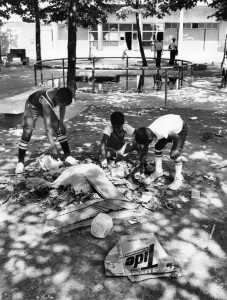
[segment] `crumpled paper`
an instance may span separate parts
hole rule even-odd
[[[113,226],[113,224],[112,217],[108,215],[103,213],[99,213],[93,220],[91,226],[91,234],[95,237],[100,238],[104,238],[108,236]]]
[[[41,166],[41,168],[45,171],[49,171],[49,170],[58,168],[63,165],[63,163],[58,157],[58,160],[53,159],[51,156],[45,156],[39,160],[39,162]]]

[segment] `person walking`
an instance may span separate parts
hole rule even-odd
[[[156,67],[159,68],[161,64],[161,59],[163,48],[163,46],[161,40],[159,39],[156,44],[156,50],[157,54],[156,63]]]
[[[177,54],[178,56],[178,49],[177,45],[176,40],[175,38],[172,38],[172,41],[169,46],[170,54],[170,56],[169,65],[172,66],[174,65],[175,57]]]

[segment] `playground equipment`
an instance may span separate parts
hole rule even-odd
[[[94,57],[90,58],[77,58],[76,67],[76,82],[78,82],[78,90],[92,93],[113,91],[113,84],[123,87],[123,92],[131,91],[132,92],[145,92],[145,84],[147,90],[154,91],[161,91],[164,83],[165,99],[165,107],[167,102],[167,90],[172,89],[174,85],[178,89],[183,88],[183,82],[187,81],[184,77],[189,76],[188,84],[193,81],[193,65],[191,62],[183,60],[177,60],[173,66],[168,65],[169,59],[162,58],[162,63],[160,68],[156,68],[156,58],[151,57],[147,58],[148,66],[144,67],[141,62],[141,58],[135,57],[126,57],[123,61],[121,57]],[[46,88],[56,86],[58,87],[67,85],[67,59],[61,58],[62,59],[48,60],[38,62],[34,65],[35,79],[35,85],[41,85]],[[105,90],[103,87],[105,84]]]

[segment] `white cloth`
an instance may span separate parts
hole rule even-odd
[[[169,138],[167,137],[171,134],[178,134],[182,129],[183,125],[183,121],[179,115],[169,114],[160,117],[153,122],[148,128],[156,135],[157,139],[158,140],[164,138]]]
[[[128,124],[124,124],[123,126],[123,130],[128,134],[131,136],[132,136],[135,130],[135,128],[134,128]],[[103,134],[105,134],[109,136],[110,136],[113,131],[113,128],[111,123],[110,125],[109,125],[104,129]]]

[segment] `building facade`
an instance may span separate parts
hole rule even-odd
[[[173,36],[177,39],[180,51],[223,51],[225,39],[227,32],[227,22],[222,21],[218,22],[213,18],[207,18],[212,14],[212,10],[206,6],[198,6],[189,10],[178,11],[166,16],[162,19],[152,18],[140,19],[140,23],[143,45],[145,49],[151,49],[154,41],[158,39],[163,41],[164,49],[167,49]],[[96,26],[89,29],[78,28],[77,33],[77,56],[81,57],[102,56],[106,55],[111,56],[121,56],[122,50],[126,45],[129,50],[139,50],[136,21],[134,13],[125,20],[117,20],[116,16],[113,14],[108,16],[108,20],[106,24]],[[1,46],[2,56],[11,49],[26,49],[26,55],[33,59],[36,57],[35,46],[35,24],[19,22],[8,22],[0,28]],[[62,24],[53,23],[49,25],[41,24],[41,43],[42,59],[46,59],[67,57],[67,46],[68,34],[66,25]]]

